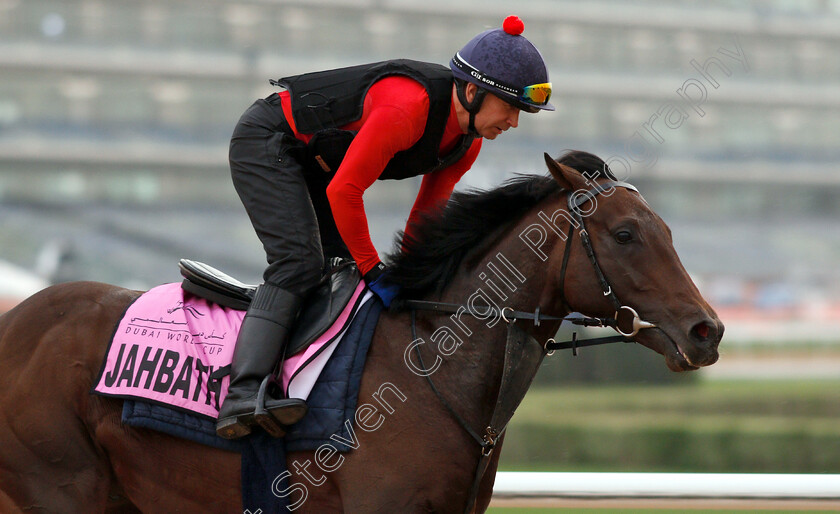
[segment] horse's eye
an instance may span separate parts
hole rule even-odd
[[[633,234],[629,231],[624,230],[617,232],[614,236],[615,240],[620,244],[627,244],[633,240]]]

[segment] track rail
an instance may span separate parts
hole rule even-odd
[[[840,509],[840,475],[773,474],[651,473],[497,472],[491,507],[539,507],[610,508],[625,507],[648,508],[687,508],[774,509],[808,510],[813,509]]]

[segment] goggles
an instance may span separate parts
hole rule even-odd
[[[547,104],[550,98],[552,90],[552,86],[551,83],[544,83],[527,86],[523,89],[520,98],[523,102],[535,105],[543,105]]]

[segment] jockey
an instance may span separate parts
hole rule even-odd
[[[475,161],[483,139],[493,140],[505,130],[517,127],[520,111],[555,110],[548,101],[551,90],[546,66],[538,50],[521,34],[525,26],[519,18],[510,15],[501,28],[485,31],[468,42],[452,59],[449,67],[408,60],[397,60],[288,77],[272,83],[287,90],[256,101],[241,117],[232,135],[229,156],[233,182],[267,255],[268,267],[244,319],[234,352],[229,390],[216,424],[219,437],[238,438],[251,432],[256,416],[258,389],[284,352],[287,337],[304,298],[320,280],[328,257],[349,257],[355,260],[368,287],[388,306],[398,290],[387,282],[386,269],[371,241],[362,195],[377,179],[401,179],[424,175],[404,232],[409,236],[421,217],[446,203],[456,183]],[[307,412],[304,400],[267,398],[264,407],[279,425],[296,423]]]

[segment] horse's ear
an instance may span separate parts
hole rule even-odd
[[[549,170],[554,179],[560,184],[562,188],[571,191],[578,189],[576,185],[582,181],[582,177],[579,172],[554,160],[549,154],[544,153],[544,157]]]

